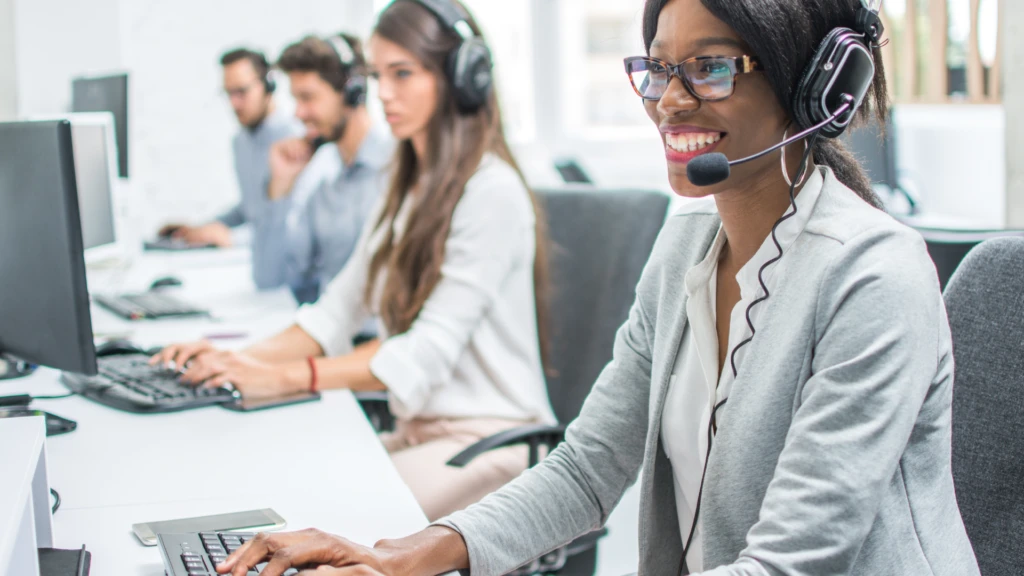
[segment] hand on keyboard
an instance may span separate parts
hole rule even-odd
[[[307,390],[310,385],[311,376],[307,362],[275,364],[260,361],[244,353],[232,351],[214,351],[203,354],[192,361],[182,378],[185,383],[202,383],[206,386],[215,387],[230,382],[245,398],[266,398],[289,395]]]
[[[217,350],[208,341],[169,346],[152,358],[150,362],[154,365],[164,364],[170,367],[186,367],[182,379],[183,383],[208,387],[218,387],[229,383],[245,397],[253,399],[277,397],[304,391],[309,388],[311,380],[308,364],[304,361],[276,364],[261,361],[241,352]]]
[[[280,576],[291,568],[321,567],[315,574],[329,576],[336,572],[324,567],[344,568],[344,573],[371,576],[380,576],[385,573],[381,553],[371,548],[359,545],[337,536],[313,529],[298,532],[271,534],[261,533],[231,554],[223,564],[217,566],[217,573],[235,576],[247,576],[252,568],[263,563],[267,563],[260,573],[264,576]]]
[[[189,362],[198,357],[207,353],[216,351],[216,349],[207,339],[195,342],[170,345],[166,347],[156,354],[150,360],[150,365],[156,366],[161,365],[165,366],[169,369],[184,371]]]

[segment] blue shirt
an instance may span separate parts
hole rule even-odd
[[[289,115],[279,112],[269,115],[257,128],[241,130],[233,139],[233,148],[236,174],[241,194],[241,203],[216,219],[232,228],[248,223],[252,229],[252,270],[254,283],[261,290],[279,287],[285,283],[284,266],[284,242],[286,217],[294,201],[291,195],[279,201],[271,201],[266,194],[269,178],[269,152],[272,145],[280,140],[300,136],[305,132],[300,122]]]
[[[394,151],[394,143],[388,131],[380,126],[374,126],[366,136],[353,162],[347,166],[342,166],[336,144],[326,144],[316,154],[330,154],[339,160],[336,172],[322,179],[301,207],[294,209],[288,219],[287,230],[287,254],[285,260],[287,282],[300,304],[317,301],[323,287],[340,272],[351,255],[366,221],[388,183],[388,167]]]

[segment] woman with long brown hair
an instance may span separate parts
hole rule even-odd
[[[454,1],[400,0],[384,10],[369,44],[369,63],[391,130],[399,142],[391,186],[349,261],[316,304],[300,308],[295,326],[240,353],[216,350],[206,343],[171,346],[153,360],[188,368],[185,379],[213,387],[230,381],[245,397],[272,396],[310,389],[388,390],[398,429],[381,437],[399,471],[431,520],[473,503],[518,475],[527,462],[518,449],[505,449],[461,469],[447,467],[444,462],[480,438],[529,422],[554,422],[542,370],[544,255],[544,232],[535,200],[526,186],[505,139],[497,100],[489,85],[490,57],[473,19]],[[381,340],[353,349],[350,342],[371,315],[381,318]]]

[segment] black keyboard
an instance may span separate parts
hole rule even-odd
[[[231,387],[214,388],[194,387],[179,382],[180,373],[163,367],[155,367],[148,364],[150,356],[142,353],[102,357],[97,359],[99,374],[91,377],[73,373],[63,373],[62,380],[71,391],[97,402],[120,410],[137,413],[157,413],[170,412],[235,402],[241,395]]]
[[[190,244],[182,239],[167,237],[162,237],[152,241],[148,241],[144,243],[144,249],[148,251],[185,251],[214,249],[217,245],[209,244]]]
[[[157,534],[158,543],[164,563],[166,576],[216,576],[215,566],[225,560],[229,555],[255,536],[253,533],[228,533]],[[255,576],[261,573],[266,564],[264,562],[248,572],[248,576]],[[297,574],[297,570],[291,568],[283,574],[287,576]]]
[[[93,300],[116,314],[130,320],[157,319],[164,318],[198,316],[208,315],[208,311],[183,302],[168,295],[155,292],[147,292],[139,294],[109,295],[94,295]]]

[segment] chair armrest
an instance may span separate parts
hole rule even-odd
[[[501,448],[525,444],[530,447],[529,467],[535,466],[540,460],[539,446],[544,446],[551,450],[564,439],[565,425],[527,425],[500,432],[477,442],[449,460],[446,465],[457,467],[464,467],[477,457],[487,452]]]
[[[371,392],[354,392],[353,394],[358,402],[362,405],[374,403],[382,403],[387,404],[389,400],[388,392],[378,391],[373,391]]]
[[[389,409],[389,397],[387,392],[355,392],[353,395],[363,410],[374,429],[378,432],[392,431],[394,428],[395,420]]]

